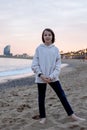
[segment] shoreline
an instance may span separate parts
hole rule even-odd
[[[0,83],[8,82],[10,80],[19,79],[32,76],[33,75],[34,75],[33,71],[31,69],[31,61],[28,61],[30,62],[28,67],[28,65],[24,67],[20,67],[16,66],[18,67],[15,66],[14,65],[15,64],[11,65],[11,68],[10,66],[6,69],[5,67],[5,70],[3,66],[3,69],[1,66],[2,69],[0,71]],[[62,64],[61,63],[61,68],[62,68],[68,65],[69,64],[64,64],[66,63]],[[4,63],[1,65],[4,66]],[[12,66],[14,66],[13,69]]]
[[[34,76],[35,78],[34,74],[35,75],[32,71],[30,74],[16,75],[6,77],[8,78],[4,77],[6,78],[1,77],[0,82],[0,89],[1,89],[5,88],[9,86],[9,87],[13,86],[11,87],[15,86],[14,87],[18,85],[18,86],[29,85],[27,84],[32,85],[34,84],[34,78],[35,80]],[[61,71],[64,67],[70,66],[68,64],[64,63],[63,63],[61,67]],[[3,86],[5,87],[2,87]]]
[[[17,75],[15,79],[14,77],[15,77],[14,75],[12,79],[11,77],[9,80],[9,78],[0,82],[0,90],[13,87],[20,86],[18,87],[22,86],[33,85],[35,84],[35,78],[34,74],[30,75],[27,74],[27,76],[22,76],[24,77],[18,76]],[[64,59],[63,58],[62,63],[66,65],[65,66],[64,68],[61,68],[60,78],[61,80],[61,76],[65,75],[66,74],[75,70],[75,68],[84,63],[85,63],[86,65],[87,61],[84,62],[78,59],[79,60],[75,59]],[[74,61],[74,65],[73,63]],[[77,63],[78,61],[78,64]]]

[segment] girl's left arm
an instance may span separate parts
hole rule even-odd
[[[61,68],[61,56],[58,50],[56,61],[55,66],[53,73],[51,73],[49,77],[51,78],[49,79],[54,79],[59,76]]]

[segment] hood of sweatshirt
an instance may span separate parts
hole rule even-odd
[[[39,47],[51,48],[55,46],[54,44],[46,45],[43,43],[39,45],[41,46]]]

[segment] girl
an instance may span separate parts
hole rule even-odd
[[[58,48],[54,45],[55,39],[55,35],[53,31],[51,29],[47,28],[42,32],[42,39],[43,43],[38,46],[36,50],[36,52],[33,59],[32,66],[33,67],[31,67],[33,71],[36,75],[36,79],[35,82],[37,83],[38,89],[38,101],[40,117],[40,123],[44,124],[46,120],[45,103],[45,98],[47,82],[49,84],[56,93],[60,100],[64,108],[68,115],[69,116],[73,119],[76,120],[84,121],[85,119],[77,117],[74,113],[69,103],[63,90],[59,81],[59,77],[61,66],[61,59]]]

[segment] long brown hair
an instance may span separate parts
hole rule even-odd
[[[49,28],[47,28],[43,30],[42,35],[42,40],[45,44],[44,37],[44,33],[45,31],[49,31],[52,35],[52,43],[56,42],[55,41],[55,35],[53,31]]]

